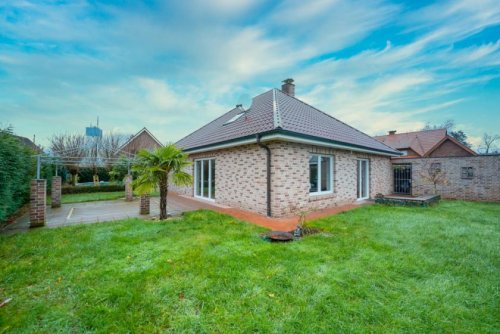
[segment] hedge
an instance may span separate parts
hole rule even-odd
[[[3,222],[19,208],[29,201],[29,193],[30,181],[34,168],[32,156],[34,152],[26,146],[20,143],[18,139],[12,135],[11,129],[0,129],[0,222]]]
[[[62,190],[62,194],[74,194],[85,193],[106,192],[110,192],[125,191],[125,186],[121,184],[113,184],[111,185],[89,186],[63,186],[61,192]]]

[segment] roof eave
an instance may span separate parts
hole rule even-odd
[[[279,140],[327,147],[358,152],[397,157],[402,155],[402,153],[396,151],[392,152],[346,143],[336,141],[318,137],[278,129],[269,132],[259,133],[261,137],[261,141],[266,141]],[[256,143],[256,134],[231,140],[185,149],[184,151],[189,154],[206,152],[221,149]]]

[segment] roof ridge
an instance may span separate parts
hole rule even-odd
[[[280,110],[276,97],[276,89],[273,89],[273,123],[274,121],[273,127],[274,129],[281,128],[282,128],[282,122]]]
[[[436,129],[432,129],[422,130],[410,131],[406,132],[396,133],[390,136],[398,135],[402,135],[415,133],[426,132],[432,131],[445,130],[446,134],[447,133],[447,129],[445,128],[440,128]],[[383,135],[378,135],[373,137],[384,137],[389,136],[389,134],[385,134]]]
[[[386,147],[393,151],[397,151],[397,150],[391,147],[369,135],[353,127],[342,121],[323,111],[299,99],[294,96],[291,96],[278,89],[275,90],[277,90],[281,92],[281,93],[302,103],[325,115],[331,118],[360,133],[380,143]]]

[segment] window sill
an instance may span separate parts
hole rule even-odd
[[[326,192],[322,193],[309,193],[309,201],[315,201],[327,199],[336,197],[335,193],[333,192]]]

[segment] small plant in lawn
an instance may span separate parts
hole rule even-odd
[[[134,182],[135,190],[140,194],[150,193],[158,187],[160,191],[160,219],[167,219],[167,201],[169,178],[171,178],[172,182],[177,185],[188,185],[192,183],[192,176],[182,170],[191,164],[187,159],[187,155],[173,144],[169,144],[164,147],[159,148],[154,151],[140,150],[137,155],[137,158],[132,168],[139,175]]]

